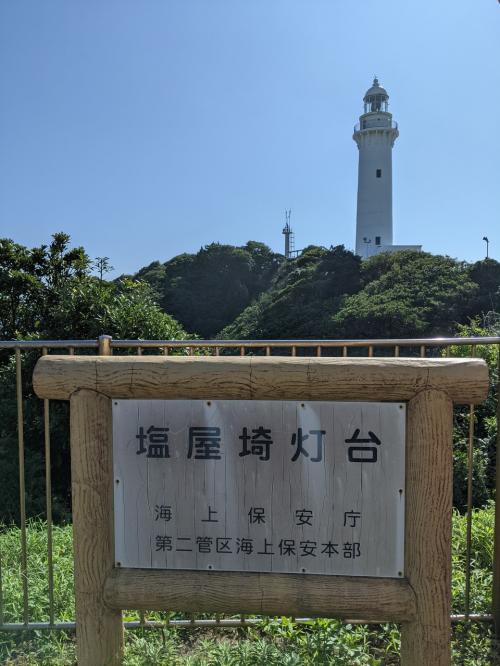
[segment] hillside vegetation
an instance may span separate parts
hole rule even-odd
[[[69,235],[57,233],[48,245],[30,248],[18,244],[9,239],[0,239],[0,340],[17,339],[94,339],[104,332],[118,338],[184,339],[189,336],[177,321],[162,311],[147,283],[128,279],[111,282],[93,275],[94,264],[82,247],[71,248]],[[0,513],[0,521],[19,520],[19,485],[17,448],[18,444],[15,359],[11,351],[0,351],[0,358]],[[40,352],[36,351],[22,353],[22,380],[24,420],[26,482],[26,505],[29,516],[43,513],[45,504],[43,438],[43,403],[34,396],[31,380],[33,368]],[[53,401],[50,412],[52,452],[53,504],[55,520],[62,520],[70,516],[70,476],[67,403]]]
[[[499,334],[500,264],[492,259],[469,264],[447,257],[407,251],[376,256],[364,262],[341,246],[329,249],[311,246],[295,259],[287,261],[264,245],[252,241],[241,247],[212,244],[193,254],[182,254],[164,263],[154,262],[134,275],[106,281],[106,257],[95,265],[82,248],[71,248],[69,236],[59,233],[46,245],[29,249],[8,239],[0,240],[0,339],[85,339],[107,333],[116,338],[185,339],[190,337],[249,338],[360,338]],[[237,664],[298,664],[398,665],[399,634],[396,626],[355,627],[328,620],[316,620],[299,627],[286,618],[265,620],[259,628],[233,630],[222,638],[195,630],[127,631],[126,664]],[[498,346],[478,344],[475,352],[487,361],[492,381],[488,398],[475,412],[473,470],[473,506],[471,612],[490,611],[496,457],[498,376]],[[22,611],[20,560],[18,446],[15,359],[9,350],[0,354],[0,523],[5,619],[18,622]],[[73,617],[71,578],[71,506],[67,403],[52,401],[50,411],[52,461],[56,610],[59,620]],[[43,403],[34,396],[30,378],[39,351],[21,354],[25,446],[26,508],[28,517],[45,517],[45,479]],[[465,405],[454,410],[454,478],[453,611],[463,612],[466,518],[460,515],[467,505],[469,408]],[[74,663],[74,643],[72,635],[47,633],[33,638],[25,633],[7,635],[0,649],[0,662],[13,665]],[[43,522],[32,520],[28,527],[29,559],[28,563],[30,620],[47,620],[46,535]],[[497,663],[490,626],[484,622],[453,626],[453,664],[471,666]],[[471,347],[451,346],[450,356],[470,355]]]
[[[471,264],[445,256],[408,251],[381,254],[364,261],[342,246],[329,249],[313,246],[307,247],[299,257],[286,261],[263,244],[250,241],[243,247],[213,244],[201,249],[198,253],[180,255],[163,264],[156,262],[141,270],[133,277],[150,283],[161,307],[191,332],[200,336],[239,339],[258,338],[373,338],[454,335],[457,325],[500,308],[500,263],[490,259]]]
[[[432,336],[454,334],[457,323],[467,323],[469,319],[496,309],[500,302],[500,264],[492,260],[470,264],[447,257],[409,251],[379,254],[364,262],[341,246],[328,250],[316,247],[309,248],[295,260],[284,263],[277,272],[270,288],[240,314],[235,321],[221,331],[220,338],[375,338]]]
[[[213,337],[225,326],[232,322],[251,302],[270,287],[271,281],[283,260],[282,256],[272,252],[266,245],[250,240],[244,247],[237,247],[215,243],[202,248],[195,254],[181,254],[162,264],[155,262],[140,270],[133,278],[148,282],[157,296],[159,304],[166,312],[170,313],[188,330],[196,333],[204,338]]]
[[[310,246],[298,258],[287,261],[263,244],[252,241],[241,247],[213,243],[194,254],[182,254],[162,264],[154,262],[134,275],[111,281],[105,279],[106,262],[100,261],[97,268],[82,247],[72,247],[68,235],[59,232],[48,244],[29,249],[8,239],[0,239],[0,339],[94,339],[102,333],[125,339],[185,339],[194,336],[228,338],[346,338],[405,337],[495,333],[495,311],[500,310],[500,264],[492,259],[470,264],[449,257],[410,252],[382,254],[364,262],[341,246],[329,249]],[[16,373],[13,353],[0,352],[0,455],[4,462],[0,475],[0,520],[19,520],[18,506]],[[44,513],[43,405],[34,395],[30,377],[39,352],[23,352],[23,387],[26,443],[27,513],[32,516]],[[487,402],[478,409],[474,463],[475,475],[474,506],[482,506],[492,496],[495,468],[496,400],[493,388]],[[70,516],[70,484],[67,404],[55,402],[51,407],[54,517],[60,522]],[[455,445],[455,506],[463,510],[465,502],[468,419],[467,410],[456,410]],[[488,359],[493,385],[497,376],[497,349],[480,346],[477,352]],[[455,348],[451,354],[470,353],[470,349]]]

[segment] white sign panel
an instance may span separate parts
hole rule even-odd
[[[117,567],[304,573],[361,576],[399,577],[403,576],[404,546],[405,404],[394,403],[263,401],[141,400],[113,400],[113,426],[115,549]]]

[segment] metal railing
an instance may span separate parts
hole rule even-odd
[[[0,350],[12,351],[15,357],[19,478],[20,572],[22,587],[23,611],[19,622],[4,622],[1,559],[0,552],[0,630],[11,631],[42,630],[74,630],[75,621],[60,621],[55,618],[51,455],[50,400],[43,400],[43,445],[45,464],[47,551],[48,622],[31,621],[29,610],[29,600],[25,460],[23,397],[23,352],[38,350],[43,355],[56,351],[63,351],[69,354],[94,350],[101,355],[111,355],[114,351],[140,354],[153,351],[167,355],[171,353],[224,355],[235,353],[239,355],[256,354],[279,356],[320,356],[325,355],[346,357],[350,355],[377,356],[434,356],[449,355],[451,346],[470,347],[470,355],[475,356],[478,345],[496,345],[500,351],[500,337],[423,338],[405,339],[327,340],[114,340],[105,334],[94,340],[54,340],[0,341]],[[471,558],[473,502],[473,460],[476,411],[474,405],[468,405],[467,475],[465,585],[464,612],[451,616],[452,622],[471,621],[495,622],[497,637],[500,630],[500,512],[496,512],[493,572],[492,614],[471,613]],[[143,612],[137,622],[123,622],[126,628],[167,626],[186,627],[230,627],[253,626],[261,620],[242,616],[229,618],[201,619],[192,618],[184,619],[148,620]],[[500,465],[496,467],[496,491],[500,490]],[[496,386],[497,405],[496,409],[497,425],[500,421],[500,405]],[[307,618],[294,618],[297,623],[307,622]],[[500,440],[500,433],[497,427],[497,450]],[[500,378],[500,352],[498,372]]]

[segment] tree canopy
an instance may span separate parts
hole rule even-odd
[[[50,244],[29,249],[8,239],[0,239],[0,339],[30,338],[63,339],[94,338],[104,333],[123,338],[149,338],[172,339],[186,337],[186,333],[180,325],[156,304],[152,288],[144,281],[125,279],[112,283],[102,279],[102,266],[98,268],[100,278],[92,274],[93,264],[82,247],[71,248],[69,235],[57,232],[53,237]]]
[[[266,245],[252,241],[240,247],[212,243],[194,254],[181,254],[164,263],[156,261],[141,269],[135,276],[111,281],[105,279],[110,267],[108,256],[91,260],[83,248],[71,246],[69,235],[58,232],[49,244],[28,248],[8,239],[0,239],[0,339],[90,339],[104,333],[123,339],[183,339],[195,336],[242,339],[420,337],[497,331],[500,306],[500,264],[491,259],[470,264],[444,256],[408,251],[381,254],[364,261],[343,247],[310,246],[291,261],[271,251]],[[6,520],[17,519],[18,478],[15,451],[17,446],[16,375],[13,354],[0,353],[0,455],[4,463],[0,477],[0,514]],[[23,394],[24,400],[28,512],[31,516],[43,511],[44,463],[40,443],[43,439],[43,404],[32,395],[31,376],[37,353],[23,351]],[[70,499],[69,453],[66,403],[51,402],[51,414],[54,515],[59,521],[68,515]],[[491,495],[495,431],[492,420],[496,403],[491,395],[485,407],[476,450],[476,478],[482,479],[474,500],[479,504]],[[456,504],[463,506],[462,488],[466,473],[468,414],[456,416]],[[495,379],[497,357],[488,359]],[[487,355],[492,350],[478,346],[479,353]],[[461,347],[451,353],[467,353]]]
[[[500,303],[500,263],[490,260],[469,264],[448,257],[421,252],[405,251],[381,254],[364,261],[341,246],[330,249],[311,247],[305,249],[301,256],[282,265],[268,290],[264,293],[218,335],[222,338],[374,338],[431,336],[453,334],[458,324],[467,322],[470,318],[498,308]]]
[[[107,269],[106,256],[93,263],[81,247],[71,248],[69,235],[60,233],[54,235],[50,244],[29,249],[8,239],[0,239],[0,339],[94,339],[104,333],[127,339],[184,339],[189,336],[180,325],[160,308],[149,284],[136,280],[124,279],[115,283],[104,280],[103,276]],[[0,355],[0,456],[2,463],[0,470],[0,521],[18,520],[19,479],[17,465],[17,436],[16,371],[14,355],[4,350]],[[29,516],[44,512],[44,460],[41,445],[44,436],[43,403],[34,396],[31,381],[33,368],[38,352],[22,352],[22,378],[25,448],[26,484],[26,505]],[[68,515],[70,503],[70,477],[68,427],[68,403],[51,402],[50,420],[52,448],[53,506],[55,519],[60,520]],[[97,268],[98,276],[93,275],[92,268]]]
[[[268,288],[276,271],[283,260],[282,256],[272,252],[265,244],[252,241],[241,247],[213,243],[200,249],[196,254],[181,254],[162,264],[155,262],[140,270],[134,277],[148,282],[157,294],[159,303],[163,309],[177,319],[187,330],[195,332],[206,339],[212,337],[225,326],[230,323],[261,293]]]

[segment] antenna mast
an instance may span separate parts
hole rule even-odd
[[[290,223],[291,213],[291,209],[287,209],[289,210],[285,210],[285,225],[282,232],[285,237],[285,259],[291,259],[295,251],[294,244],[294,234],[291,228]]]

